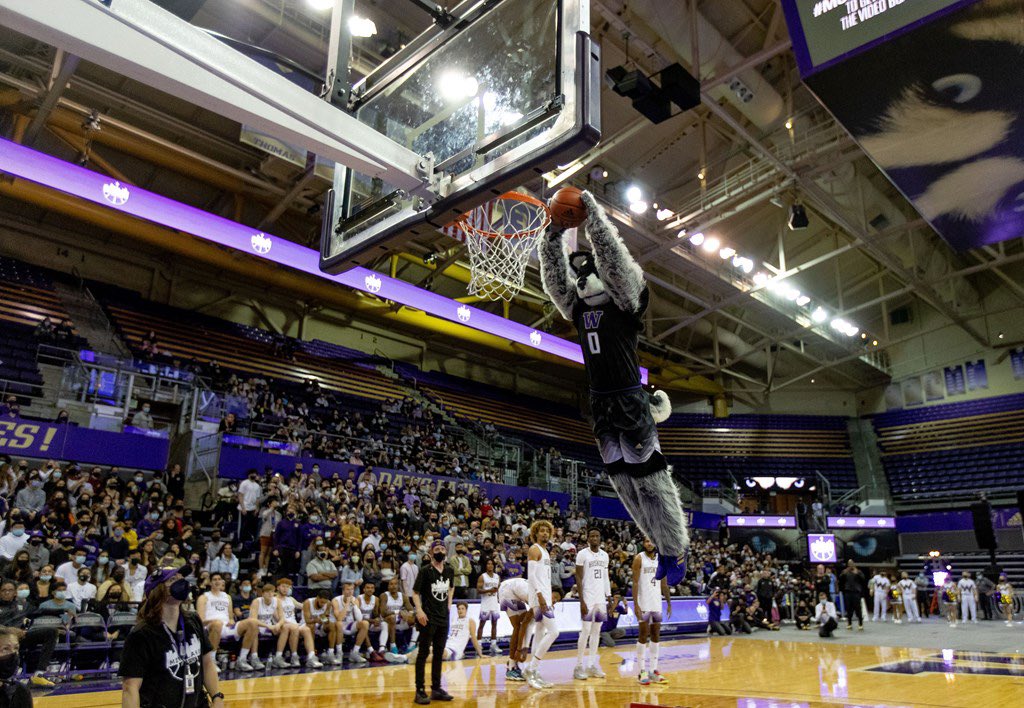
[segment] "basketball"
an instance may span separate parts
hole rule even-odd
[[[577,227],[587,219],[587,212],[581,198],[581,190],[570,186],[561,189],[553,195],[549,203],[552,220],[557,224],[565,228],[572,228]]]

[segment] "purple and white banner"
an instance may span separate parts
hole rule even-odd
[[[797,528],[797,522],[795,516],[759,515],[728,515],[726,524],[730,527],[757,528]]]
[[[362,267],[357,267],[335,276],[320,271],[318,251],[161,196],[9,141],[0,139],[0,171],[31,181],[166,227],[178,230],[231,249],[408,306],[449,321],[495,335],[517,345],[537,349],[558,357],[583,364],[582,350],[578,344],[538,330]],[[641,367],[641,380],[647,382],[647,370]]]
[[[13,458],[22,457],[55,459],[95,465],[110,465],[151,470],[160,470],[166,467],[170,441],[165,437],[148,430],[146,434],[121,433],[83,428],[71,425],[58,425],[40,422],[17,419],[0,421],[0,454],[7,454]]]
[[[839,516],[827,516],[827,527],[831,529],[837,528],[840,529],[892,529],[896,528],[896,522],[894,517]]]

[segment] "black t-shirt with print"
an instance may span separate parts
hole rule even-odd
[[[425,563],[421,568],[415,582],[414,591],[420,595],[422,608],[430,623],[440,626],[447,626],[449,615],[448,600],[449,590],[454,584],[454,572],[451,566],[446,563],[440,572],[430,563]]]
[[[170,632],[165,625],[138,625],[132,629],[125,641],[119,673],[122,678],[141,678],[140,700],[143,708],[204,708],[209,705],[204,691],[202,657],[213,650],[198,618],[194,613],[182,612],[178,631]],[[185,695],[185,669],[194,676],[194,692]]]

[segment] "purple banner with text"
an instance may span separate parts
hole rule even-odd
[[[164,469],[168,460],[169,442],[166,437],[137,433],[120,433],[16,419],[0,421],[0,454],[6,454],[14,458],[21,457],[45,458],[72,461],[83,463],[155,470]]]

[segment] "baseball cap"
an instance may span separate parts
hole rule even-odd
[[[146,579],[144,587],[144,592],[147,596],[155,587],[164,583],[179,573],[179,569],[171,567],[166,568],[161,568],[156,570]]]
[[[439,539],[434,541],[433,541],[430,547],[431,554],[436,548],[440,548],[445,551],[447,550],[445,544]]]

